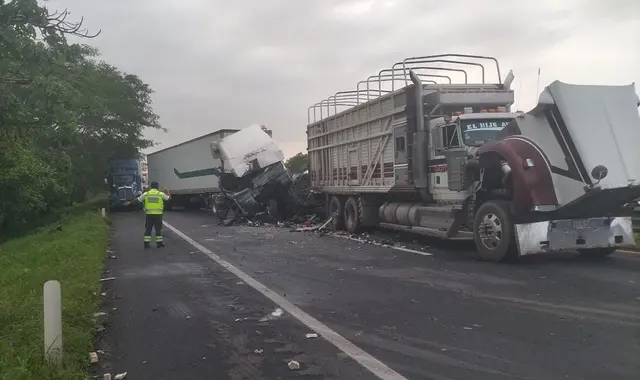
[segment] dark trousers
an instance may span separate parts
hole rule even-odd
[[[151,237],[152,229],[156,228],[155,229],[156,239],[156,243],[163,243],[162,230],[163,223],[162,222],[162,214],[146,214],[145,225],[144,243],[151,243]]]

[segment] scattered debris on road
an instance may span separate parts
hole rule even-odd
[[[308,333],[307,335],[306,333],[306,338],[309,339],[314,338],[318,338],[318,334],[314,333]]]
[[[289,370],[299,370],[300,368],[300,363],[297,361],[293,360],[288,363]]]
[[[98,356],[96,352],[90,352],[89,356],[90,360],[90,363],[94,364],[98,362],[99,361]]]
[[[117,279],[114,277],[106,277],[108,278],[103,278],[98,281],[102,282],[111,281]]]
[[[260,319],[260,322],[264,322],[276,319],[280,317],[284,314],[283,310],[280,308],[276,308],[273,312],[266,316]]]

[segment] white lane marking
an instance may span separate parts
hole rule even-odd
[[[419,255],[426,256],[433,256],[433,254],[426,252],[424,252],[403,247],[394,246],[375,242],[370,242],[365,240],[344,235],[332,235],[332,236],[345,239],[354,241],[366,244],[370,244],[382,247],[390,248],[396,250],[402,251]]]
[[[640,252],[636,251],[624,250],[619,249],[615,252],[618,252],[628,254],[639,255],[640,253]]]
[[[310,329],[318,333],[329,342],[368,370],[380,379],[385,380],[409,380],[346,339],[284,298],[211,251],[198,243],[165,221],[162,223],[170,230],[176,234],[224,268],[235,275],[286,311],[305,325]]]

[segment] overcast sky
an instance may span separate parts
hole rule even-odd
[[[127,72],[137,74],[155,90],[153,109],[169,132],[149,132],[148,136],[160,144],[152,151],[223,128],[239,129],[255,123],[264,124],[274,131],[273,137],[288,156],[304,150],[308,107],[338,91],[354,90],[357,82],[407,57],[449,53],[462,53],[494,56],[499,60],[503,76],[512,68],[515,74],[516,108],[528,111],[536,100],[537,70],[541,67],[540,90],[553,80],[589,84],[628,84],[635,81],[640,92],[640,0],[630,0],[314,0],[51,0],[44,3],[52,9],[69,9],[72,18],[84,17],[86,27],[92,30],[102,29],[100,36],[88,42],[100,50],[103,59]],[[494,72],[487,69],[487,80],[495,80]]]

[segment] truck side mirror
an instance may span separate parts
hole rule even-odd
[[[591,175],[598,183],[608,175],[608,169],[604,166],[602,165],[598,165],[593,168],[591,172]]]

